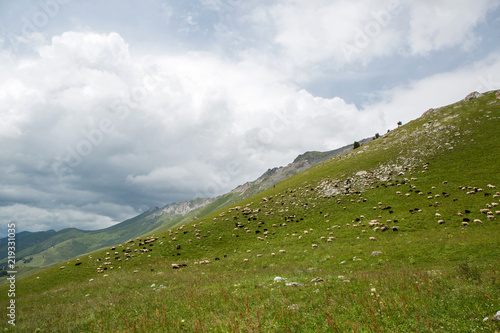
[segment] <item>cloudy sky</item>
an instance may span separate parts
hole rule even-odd
[[[500,88],[500,0],[370,0],[201,0],[185,1],[163,0],[98,1],[54,0],[0,1],[0,216],[2,236],[9,221],[17,222],[18,232],[68,228],[100,229],[132,217],[153,206],[199,197],[216,196],[259,176],[269,168],[289,164],[298,154],[312,150],[329,150],[395,127],[398,121],[407,122],[418,117],[427,109],[456,102],[475,90],[482,92]]]

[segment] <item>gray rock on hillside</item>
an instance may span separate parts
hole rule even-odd
[[[478,98],[482,96],[482,94],[476,91],[475,91],[471,93],[466,96],[464,100],[465,101],[467,102],[468,101]]]
[[[500,91],[499,89],[496,93],[496,98],[499,99],[500,99]]]

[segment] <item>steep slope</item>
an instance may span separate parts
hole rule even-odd
[[[350,151],[354,149],[352,144],[331,151],[323,152],[307,152],[299,156],[292,162],[285,166],[270,169],[257,179],[239,186],[228,193],[215,198],[206,199],[195,199],[181,203],[183,207],[187,206],[196,208],[184,211],[173,217],[171,215],[162,219],[160,216],[160,221],[171,222],[165,223],[152,232],[158,232],[166,230],[174,226],[190,222],[214,212],[229,205],[234,204],[244,199],[249,198],[313,166]],[[367,138],[359,141],[360,145],[371,142],[374,138]],[[162,210],[172,211],[171,205],[166,205]],[[172,204],[173,207],[178,207],[179,203]]]
[[[16,281],[17,328],[27,331],[38,329],[52,331],[226,331],[230,332],[319,331],[395,332],[424,331],[448,332],[497,331],[500,327],[491,317],[499,310],[500,292],[498,288],[500,191],[498,129],[500,125],[500,99],[492,91],[479,98],[428,111],[421,117],[360,148],[312,167],[252,197],[179,227],[112,247]],[[0,306],[8,306],[7,285],[0,288]]]

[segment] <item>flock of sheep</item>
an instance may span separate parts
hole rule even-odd
[[[301,231],[297,230],[298,223],[311,218],[310,211],[315,208],[314,204],[310,205],[305,201],[317,199],[311,196],[315,189],[314,186],[307,185],[296,189],[290,189],[273,197],[264,197],[257,208],[253,202],[245,205],[233,207],[213,218],[212,224],[223,223],[224,228],[232,228],[232,235],[236,240],[246,238],[251,235],[256,235],[256,241],[269,245],[271,241],[283,236],[291,239],[295,238],[299,241],[311,241],[311,248],[316,250],[320,245],[319,240],[331,244],[334,240],[339,228],[343,228],[340,224],[330,225],[330,220],[335,218],[334,212],[326,213],[319,211],[320,217],[314,217],[320,227],[324,221],[329,224],[322,232],[309,228]],[[104,273],[113,269],[123,260],[133,259],[137,255],[149,255],[154,244],[161,237],[151,236],[144,238],[138,238],[110,248],[103,259],[99,258],[95,259],[97,273]],[[371,218],[367,218],[363,215],[359,215],[350,221],[346,221],[345,227],[351,230],[360,229],[360,236],[371,232],[398,231],[401,227],[393,224],[399,221],[395,219],[383,219],[384,213],[393,214],[392,207],[379,202],[372,208],[376,215]],[[180,255],[181,244],[199,241],[211,236],[212,231],[205,227],[203,220],[191,225],[183,225],[173,230],[168,230],[167,235],[163,235],[159,246],[167,246],[173,251],[173,255]],[[336,198],[332,201],[342,207],[342,199],[347,199],[352,203],[367,203],[367,199],[362,197],[361,193],[349,193]],[[486,193],[481,188],[469,186],[461,186],[459,190],[466,191],[466,195],[474,195],[482,192],[486,198],[500,199],[500,192],[493,193]],[[491,210],[500,204],[494,201],[486,203],[486,208],[480,209],[479,213],[486,215],[487,220],[492,221],[496,219],[494,215],[500,215],[500,210]],[[462,218],[461,225],[465,228],[470,222],[483,223],[479,218],[472,219],[468,217],[472,212],[466,209],[457,212],[457,216]],[[423,195],[423,191],[416,191],[415,183],[418,178],[406,179],[402,182],[390,185],[400,186],[409,183],[409,192]],[[437,211],[434,215],[438,224],[443,224],[447,221]],[[271,228],[266,227],[266,220],[273,215],[273,222],[281,219],[282,223],[272,223]],[[207,259],[194,261],[194,265],[206,265],[212,262]],[[280,249],[274,252],[267,251],[272,258],[277,254],[286,254],[286,250]],[[171,263],[172,270],[188,266],[187,264]],[[428,195],[427,199],[435,199],[441,196],[448,197],[447,192],[442,194]],[[429,207],[438,208],[442,202],[435,202],[429,203]],[[423,213],[422,209],[416,208],[409,211],[413,214]],[[396,191],[396,197],[406,197],[401,190]],[[488,191],[496,189],[495,185],[487,184]],[[257,251],[256,258],[264,256],[263,251]],[[368,235],[367,240],[376,241],[376,237]],[[251,257],[244,257],[242,262],[249,262]],[[75,265],[80,266],[82,262],[77,258]],[[218,236],[218,241],[224,241],[222,236]],[[247,250],[247,254],[251,254],[252,250]],[[278,231],[282,227],[286,231]],[[345,206],[338,209],[346,210]],[[351,198],[357,195],[357,200]],[[325,230],[327,234],[321,235]],[[221,260],[215,257],[215,261]],[[433,186],[431,190],[437,189]],[[59,268],[64,269],[65,265]]]

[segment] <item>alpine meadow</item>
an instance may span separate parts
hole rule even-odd
[[[500,331],[500,199],[500,91],[474,93],[452,105],[422,111],[422,116],[343,154],[332,157],[237,203],[229,201],[197,219],[185,219],[165,230],[159,229],[58,264],[17,280],[15,292],[16,326],[1,320],[1,329],[7,332],[496,332]],[[0,285],[0,303],[4,311],[9,305],[9,284]]]

